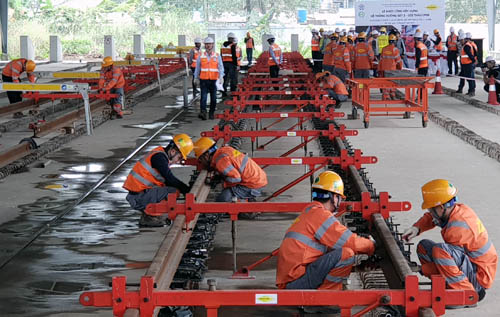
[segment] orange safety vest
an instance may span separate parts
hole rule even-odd
[[[124,189],[134,192],[138,192],[155,187],[166,187],[165,180],[158,170],[152,167],[151,160],[152,156],[158,153],[160,153],[166,156],[167,155],[163,147],[160,146],[155,148],[135,164],[133,168],[130,172],[123,186]]]
[[[332,66],[334,65],[334,59],[333,52],[336,48],[337,47],[337,43],[333,41],[329,42],[331,43],[328,43],[324,51],[323,61],[323,65]]]
[[[374,54],[372,48],[368,45],[369,44],[364,42],[360,42],[358,43],[357,43],[354,49],[353,68],[356,70],[372,69],[372,63],[374,59]]]
[[[351,71],[350,53],[348,48],[344,46],[339,44],[338,46],[333,53],[334,57],[334,64],[335,68],[338,68],[346,70],[350,73]]]
[[[457,47],[458,43],[457,41],[458,39],[457,35],[453,34],[454,35],[449,35],[447,39],[447,44],[449,52],[450,51],[457,51]]]
[[[473,63],[474,61],[471,60],[468,56],[465,51],[465,47],[468,46],[470,46],[472,54],[474,55],[474,46],[470,43],[472,42],[467,42],[463,47],[461,53],[461,64],[465,64],[464,65]]]
[[[244,186],[249,188],[256,189],[264,187],[268,183],[266,174],[258,164],[247,155],[229,146],[223,146],[214,153],[211,164],[212,168],[215,168],[225,179],[224,184],[224,188],[232,187],[238,185]]]
[[[314,51],[319,51],[320,49],[319,45],[320,43],[320,39],[317,39],[313,36],[311,40],[311,50]]]
[[[246,48],[251,48],[253,49],[254,47],[253,38],[251,37],[247,39],[246,44]]]
[[[498,256],[495,248],[488,236],[488,233],[483,224],[476,214],[471,208],[464,204],[457,203],[451,213],[449,217],[447,225],[441,229],[441,234],[444,241],[452,245],[463,247],[466,254],[469,258],[471,262],[475,264],[477,268],[476,277],[480,285],[487,289],[491,287],[495,278],[497,268]],[[413,225],[420,229],[420,233],[431,229],[435,227],[430,213],[428,211]]]
[[[354,44],[346,43],[346,46],[349,50],[351,65],[354,60],[354,46],[355,48]]]
[[[472,41],[469,41],[469,42],[473,47],[474,49],[473,54],[475,57],[475,61],[477,61],[477,55],[478,49],[476,43]]]
[[[111,70],[105,72],[101,70],[99,83],[99,87],[100,89],[104,88],[108,90],[114,88],[123,88],[125,85],[125,80],[122,72],[120,68],[118,67],[112,66]]]
[[[419,48],[421,52],[419,68],[427,68],[428,66],[428,51],[427,47],[424,43],[420,42],[417,44],[417,48]]]
[[[219,64],[219,56],[218,54],[214,52],[209,56],[205,50],[200,56],[200,67],[201,65],[200,74],[200,79],[203,80],[217,80],[219,77],[218,62]]]
[[[232,55],[231,48],[234,43],[226,47],[227,46],[223,46],[220,50],[220,52],[222,59],[223,62],[232,62]]]
[[[242,55],[241,52],[241,48],[238,46],[236,46],[236,50],[237,64],[239,67],[241,64]]]
[[[281,49],[279,45],[275,43],[274,43],[269,47],[273,50],[276,60],[279,62],[281,59]],[[269,57],[268,64],[270,66],[275,66],[276,64],[273,59],[271,55],[269,53]]]
[[[368,239],[360,237],[353,233],[333,216],[332,212],[324,208],[322,204],[318,202],[311,202],[301,213],[295,220],[287,231],[279,249],[277,263],[276,284],[280,289],[284,289],[288,283],[298,279],[305,274],[307,265],[313,262],[331,249],[349,248],[356,254],[362,253],[370,255],[373,254],[375,248],[373,243]]]
[[[200,53],[200,49],[195,48],[191,49],[193,50],[193,59],[191,63],[191,67],[194,68],[196,67],[196,63],[199,55]]]
[[[6,76],[11,77],[14,83],[20,83],[19,78],[24,71],[26,71],[26,64],[28,60],[23,58],[19,58],[21,59],[17,59],[13,60],[6,64],[2,71],[2,74]],[[30,73],[31,74],[27,74],[28,78],[29,81],[33,83],[35,82],[35,77],[34,75]]]
[[[384,47],[380,55],[380,60],[378,65],[378,69],[379,71],[383,71],[401,69],[402,67],[402,63],[399,51],[398,47],[397,49],[394,44],[390,44],[390,45]]]
[[[330,75],[325,83],[325,84],[324,88],[329,89],[333,89],[336,94],[341,95],[348,95],[348,92],[344,84],[338,77],[334,75]]]
[[[439,35],[440,40],[441,39],[438,45],[435,45],[435,49],[438,51],[441,51],[443,48],[443,42],[441,37]]]

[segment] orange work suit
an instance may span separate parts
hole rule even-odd
[[[118,97],[110,100],[111,104],[114,111],[121,117],[123,114],[122,109],[124,94],[125,79],[121,70],[119,67],[112,66],[110,70],[105,71],[101,69],[101,74],[99,82],[99,89],[104,89],[114,94],[118,94]]]
[[[367,43],[363,42],[358,42],[354,48],[353,69],[356,70],[368,70],[372,69],[372,65],[374,58],[374,53],[371,47]]]
[[[400,55],[399,49],[394,46],[394,44],[390,44],[384,47],[380,55],[380,60],[378,65],[378,69],[380,77],[385,77],[385,71],[400,69],[402,69],[402,61]],[[396,88],[385,88],[387,89],[382,89],[383,99],[386,100],[390,97],[395,98],[396,96]]]

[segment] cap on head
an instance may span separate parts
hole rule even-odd
[[[104,58],[102,63],[102,67],[108,67],[114,64],[113,60],[111,56],[107,56],[105,57]]]
[[[36,67],[36,63],[32,60],[28,60],[26,63],[26,72],[29,73],[33,72],[34,71]]]
[[[387,32],[387,31],[386,27],[381,27],[380,30],[380,32]]]
[[[311,31],[311,33],[318,33],[317,29],[314,29],[314,27]]]
[[[372,35],[379,35],[379,32],[377,30],[373,30],[372,33]]]
[[[341,29],[340,31],[340,28],[336,28],[335,31],[335,33],[340,33]]]
[[[320,28],[319,31],[320,32],[324,32],[324,28]]]
[[[423,34],[424,35],[430,36],[429,35],[428,31],[424,31]]]
[[[204,44],[212,44],[214,43],[214,39],[211,37],[206,37],[204,40]]]
[[[173,137],[173,141],[176,146],[180,152],[183,158],[186,159],[190,152],[193,150],[194,146],[191,138],[186,134],[178,134]]]
[[[464,33],[459,33],[459,35],[458,39],[460,40],[464,40],[466,37]]]
[[[324,171],[316,178],[312,186],[313,189],[319,189],[335,193],[345,198],[344,191],[344,184],[341,177],[336,173],[332,171]]]
[[[422,37],[422,32],[419,31],[415,33],[414,36],[415,39],[419,39],[419,41]]]

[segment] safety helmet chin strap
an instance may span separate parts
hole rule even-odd
[[[449,216],[447,216],[445,211],[441,216],[438,216],[436,212],[435,213],[434,208],[432,208],[431,211],[431,215],[433,219],[434,224],[439,226],[443,228],[447,223],[448,221]],[[456,204],[457,200],[457,197],[455,197],[446,203],[442,205],[445,210],[448,208],[452,207]]]
[[[334,212],[339,209],[341,199],[339,196],[339,202],[336,206],[334,198],[335,196],[335,194],[333,193],[318,193],[313,191],[312,196],[314,198],[325,199],[329,198],[330,200],[330,201],[334,207]]]

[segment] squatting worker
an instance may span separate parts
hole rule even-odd
[[[166,147],[158,146],[145,155],[142,159],[138,161],[130,172],[123,186],[129,193],[126,198],[133,209],[143,212],[138,225],[146,227],[160,227],[166,224],[164,218],[150,216],[144,213],[146,206],[152,203],[157,203],[167,198],[168,194],[178,191],[184,194],[189,192],[190,187],[174,176],[170,168],[171,164],[177,164],[184,160],[193,149],[193,143],[190,137],[185,134],[179,134],[174,136],[172,140]]]
[[[193,95],[199,92],[195,83],[194,72],[195,72],[197,59],[201,52],[201,45],[202,41],[201,38],[195,38],[194,42],[195,46],[189,52],[188,59],[188,63],[192,72],[193,77],[192,78]]]
[[[113,112],[111,116],[116,115],[117,118],[122,118],[123,116],[122,108],[124,97],[124,92],[125,80],[122,72],[120,68],[114,66],[114,62],[110,56],[106,56],[103,60],[98,87],[100,91],[105,91],[105,92],[118,95],[119,96],[110,100]]]
[[[343,82],[335,75],[331,75],[328,71],[323,71],[325,72],[317,73],[315,76],[319,84],[319,86],[327,90],[328,94],[331,99],[335,100],[335,108],[341,108],[341,102],[347,101],[348,97],[348,92]]]
[[[442,179],[435,179],[423,185],[421,190],[423,198],[422,209],[428,210],[413,226],[405,231],[402,238],[408,241],[420,234],[437,226],[441,227],[441,233],[444,243],[439,243],[426,239],[421,240],[417,246],[417,254],[422,265],[421,273],[429,278],[437,273],[445,278],[447,288],[465,290],[474,290],[478,293],[480,302],[485,296],[485,290],[491,287],[495,278],[498,259],[496,250],[488,236],[488,232],[475,212],[465,204],[457,203],[457,189],[449,181]]]
[[[313,202],[307,206],[295,220],[286,233],[279,250],[277,265],[276,285],[281,289],[317,289],[342,290],[342,281],[347,279],[355,262],[355,255],[360,253],[371,255],[375,252],[375,243],[369,239],[360,237],[339,222],[333,215],[338,209],[344,196],[344,185],[340,176],[332,171],[324,171],[316,178],[312,186],[312,192]]]
[[[270,77],[273,78],[277,78],[279,75],[279,71],[280,67],[282,67],[283,58],[280,46],[279,45],[275,43],[275,39],[274,35],[270,35],[267,40],[269,44],[269,58],[268,63],[270,71]]]
[[[36,79],[32,72],[36,69],[36,64],[34,61],[21,58],[10,61],[3,69],[2,74],[2,81],[9,83],[20,83],[20,77],[23,72],[27,73],[28,80],[32,83],[35,83]],[[7,91],[7,94],[10,104],[16,103],[22,101],[22,91]]]
[[[495,89],[497,97],[497,102],[499,102],[500,100],[500,85],[498,81],[499,79],[500,81],[500,68],[496,63],[495,59],[491,56],[488,56],[485,61],[485,62],[482,66],[484,86],[484,91],[489,92],[490,77],[495,79]]]
[[[259,165],[252,160],[249,156],[229,146],[217,147],[213,139],[206,137],[202,137],[194,143],[194,153],[199,162],[205,169],[214,170],[224,178],[224,189],[216,199],[219,202],[231,202],[234,197],[238,199],[254,199],[261,196],[261,189],[268,183],[266,174]]]
[[[221,82],[224,75],[224,68],[222,60],[218,53],[213,51],[214,45],[214,40],[210,36],[204,39],[205,51],[201,54],[199,56],[196,62],[195,76],[195,82],[199,81],[201,93],[200,100],[200,112],[199,117],[203,120],[207,120],[207,110],[206,112],[207,96],[210,92],[210,103],[209,118],[214,120],[214,113],[216,109],[216,91],[217,93],[216,84],[217,80]]]

